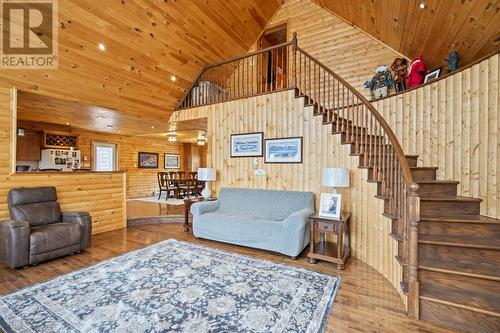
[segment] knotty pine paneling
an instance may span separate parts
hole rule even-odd
[[[481,214],[495,218],[500,218],[500,179],[497,175],[500,169],[500,142],[497,135],[500,131],[499,55],[497,54],[469,68],[446,78],[412,91],[373,103],[391,126],[406,153],[419,155],[419,166],[438,166],[438,179],[460,181],[459,195],[481,198]]]
[[[70,174],[54,173],[12,174],[11,169],[13,156],[15,152],[12,142],[15,114],[15,108],[11,106],[17,95],[11,89],[0,88],[0,155],[1,159],[0,166],[0,220],[9,218],[7,203],[7,193],[9,189],[20,187],[47,186],[57,186],[59,201],[63,210],[72,211],[77,211],[81,210],[91,212],[93,220],[93,232],[97,233],[120,228],[126,226],[126,212],[125,173],[121,172],[111,173],[74,173]]]
[[[151,195],[158,189],[157,176],[157,172],[164,171],[164,153],[181,154],[181,168],[183,168],[182,164],[184,151],[182,143],[172,143],[167,141],[166,138],[150,138],[139,136],[118,135],[98,132],[93,132],[67,126],[61,126],[53,124],[19,121],[19,126],[30,129],[39,130],[48,130],[69,132],[79,136],[78,147],[82,152],[83,156],[86,156],[88,160],[84,162],[83,166],[90,168],[93,159],[92,146],[92,141],[117,144],[119,148],[119,167],[121,171],[127,172],[127,198],[142,197]],[[141,169],[137,167],[138,161],[138,152],[150,152],[159,154],[159,169]]]
[[[384,65],[390,66],[395,58],[402,55],[387,46],[376,40],[366,33],[350,25],[332,13],[322,8],[310,0],[287,0],[275,14],[266,27],[277,26],[283,24],[287,24],[287,40],[291,40],[293,32],[298,32],[298,45],[329,68],[338,74],[366,96],[370,95],[369,91],[363,87],[364,82],[372,78],[377,67]]]
[[[212,186],[217,192],[222,186],[233,187],[309,191],[316,193],[316,207],[319,203],[320,192],[331,192],[332,188],[322,188],[321,183],[321,172],[323,167],[348,167],[351,171],[351,188],[339,190],[343,195],[343,210],[351,212],[352,233],[351,238],[353,255],[368,263],[389,279],[396,289],[400,291],[401,269],[394,257],[397,253],[397,243],[389,236],[391,223],[389,219],[382,216],[383,201],[376,199],[376,184],[367,182],[366,170],[358,169],[358,158],[350,156],[350,146],[340,144],[340,137],[331,135],[329,126],[324,126],[320,117],[314,117],[312,109],[304,106],[304,99],[295,99],[293,90],[283,92],[263,95],[245,99],[184,110],[178,111],[173,114],[171,121],[178,121],[208,117],[208,166],[217,169],[217,181]],[[302,164],[264,164],[263,158],[258,158],[259,167],[266,170],[266,176],[254,176],[253,158],[230,158],[230,134],[263,131],[266,138],[304,136],[304,159]]]

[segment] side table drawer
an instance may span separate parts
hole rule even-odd
[[[331,223],[317,222],[317,230],[320,232],[327,232],[334,233],[335,231],[335,224]]]

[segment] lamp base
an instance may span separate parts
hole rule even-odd
[[[202,197],[206,200],[210,199],[211,197],[212,192],[210,188],[209,189],[207,185],[202,191],[201,193]]]

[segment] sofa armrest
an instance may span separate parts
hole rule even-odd
[[[219,205],[217,200],[213,201],[209,201],[193,203],[191,207],[191,212],[193,216],[194,217],[202,215],[206,213],[215,211],[218,207]]]
[[[92,220],[91,215],[87,212],[62,212],[62,218],[63,222],[72,223],[79,223],[82,228],[82,232],[81,249],[85,249],[91,245],[92,227]]]
[[[23,220],[11,220],[0,222],[0,261],[12,268],[17,268],[29,265],[29,256],[30,234],[30,226],[28,222]]]
[[[305,209],[300,210],[293,213],[287,217],[285,221],[291,224],[297,225],[301,227],[305,226],[306,225],[308,221],[308,217],[314,214],[314,210],[313,210],[309,208],[305,208]]]

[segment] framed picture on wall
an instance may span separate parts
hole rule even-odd
[[[441,67],[438,68],[432,71],[425,75],[424,82],[425,83],[429,82],[430,81],[437,80],[435,79],[439,78],[441,70]]]
[[[180,167],[180,155],[178,154],[170,154],[166,153],[165,155],[164,153],[164,168],[167,169],[179,169]]]
[[[303,149],[303,137],[292,137],[290,138],[268,139],[265,140],[265,163],[302,163]]]
[[[340,219],[341,209],[341,194],[325,193],[321,193],[320,202],[320,210],[318,215],[338,219]]]
[[[138,168],[150,168],[154,169],[158,168],[158,159],[159,155],[158,153],[140,152],[138,154]]]
[[[263,157],[263,132],[254,132],[256,133],[235,134],[231,135],[230,144],[230,148],[231,152],[230,155],[232,158],[239,157]]]

